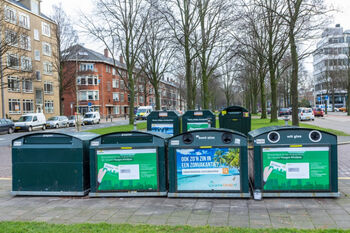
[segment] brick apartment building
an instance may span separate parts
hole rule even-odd
[[[9,0],[0,2],[1,7],[0,12],[1,28],[0,39],[2,43],[1,48],[4,52],[1,58],[1,69],[2,81],[1,90],[3,94],[0,103],[0,117],[7,117],[16,120],[23,114],[37,112],[44,112],[47,118],[55,115],[59,115],[59,94],[57,90],[58,86],[58,73],[53,69],[53,65],[57,60],[55,54],[57,50],[57,41],[55,36],[56,24],[50,19],[41,13],[40,8],[40,0]]]
[[[79,112],[83,114],[90,111],[99,111],[102,117],[110,116],[115,117],[120,117],[129,112],[129,95],[123,80],[120,75],[126,75],[125,65],[121,57],[114,68],[114,63],[112,58],[108,56],[107,50],[102,54],[86,48],[80,45],[77,45],[70,49],[69,59],[64,65],[65,82],[68,82],[72,85],[64,85],[69,87],[64,90],[63,95],[63,115],[71,115],[75,114],[77,108],[76,93],[78,93],[79,105]],[[135,103],[135,107],[139,106],[152,105],[154,101],[153,89],[149,82],[144,83],[145,77],[135,85],[136,90]],[[145,96],[145,90],[147,93]],[[76,70],[77,65],[78,69]],[[77,71],[77,80],[76,78]]]

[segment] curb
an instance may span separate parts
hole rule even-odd
[[[336,144],[338,145],[345,145],[350,144],[350,141],[346,141],[348,142],[342,142]]]

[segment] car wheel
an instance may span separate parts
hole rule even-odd
[[[42,129],[43,131],[46,130],[46,125],[43,125]]]
[[[58,129],[59,127],[58,123],[57,125],[56,123],[55,128]]]
[[[100,120],[98,120],[97,124],[100,124]]]
[[[28,132],[32,132],[33,128],[32,130],[32,126],[29,126],[28,131]]]
[[[14,130],[11,126],[8,130],[8,134],[12,134],[14,131]]]

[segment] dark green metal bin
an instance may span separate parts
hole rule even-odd
[[[165,133],[166,134],[170,134],[168,135],[172,136],[180,134],[180,115],[174,111],[152,111],[147,118],[147,129],[148,131]]]
[[[248,133],[251,129],[251,115],[248,110],[240,106],[230,106],[223,110],[219,115],[219,120],[220,128],[225,128],[237,131],[242,133],[246,135],[248,135]]]
[[[225,129],[214,129],[212,128],[187,132],[170,138],[168,142],[168,152],[169,188],[168,197],[207,197],[224,198],[231,197],[250,198],[248,175],[247,137],[241,133]]]
[[[91,191],[88,196],[95,197],[120,196],[167,196],[166,162],[166,138],[171,137],[166,134],[154,132],[131,131],[132,132],[121,132],[102,135],[95,138],[90,141],[90,177]]]
[[[273,126],[251,131],[249,134],[250,145],[252,149],[249,153],[249,165],[250,177],[253,187],[255,199],[261,199],[261,197],[337,197],[341,194],[338,191],[337,139],[337,136],[326,132],[304,128]]]
[[[90,188],[89,177],[89,161],[88,150],[89,140],[96,136],[96,134],[88,133],[62,134],[64,133],[51,133],[45,132],[26,135],[12,140],[12,195],[18,195],[73,196],[82,196],[86,195]]]
[[[182,117],[182,133],[189,131],[200,129],[211,128],[216,128],[216,118],[212,111],[208,110],[190,110],[185,112],[185,113]]]

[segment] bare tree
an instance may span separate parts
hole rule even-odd
[[[154,89],[155,93],[156,110],[160,110],[161,106],[160,103],[159,82],[170,69],[170,67],[175,50],[172,39],[169,35],[169,31],[170,29],[168,25],[164,23],[163,15],[159,11],[159,5],[157,0],[153,0],[149,2],[151,3],[150,16],[143,36],[144,44],[141,54],[139,58],[139,63],[143,70],[144,70],[144,74],[148,79]]]
[[[115,67],[117,64],[117,58],[120,51],[125,63],[126,76],[123,74],[123,70],[117,69],[118,74],[123,80],[130,96],[129,109],[129,122],[131,125],[134,121],[134,112],[135,88],[138,76],[141,72],[135,72],[135,69],[144,44],[143,38],[147,25],[149,14],[149,6],[144,0],[96,0],[95,5],[96,10],[93,17],[82,15],[82,26],[86,31],[87,33],[104,44],[110,53],[114,62]]]
[[[193,79],[192,66],[193,60],[198,56],[195,50],[197,37],[196,39],[195,33],[198,27],[199,23],[199,18],[197,14],[197,2],[193,0],[163,0],[164,6],[161,11],[171,30],[174,38],[178,46],[179,52],[183,53],[185,71],[185,75],[187,95],[186,94],[187,102],[187,109],[194,109],[195,101],[195,87],[193,87],[194,80]]]
[[[53,5],[53,14],[51,18],[57,25],[56,29],[54,32],[55,37],[57,41],[57,50],[54,50],[52,54],[54,58],[53,68],[58,72],[59,89],[60,109],[60,114],[63,115],[63,94],[64,90],[70,89],[75,86],[76,81],[71,75],[66,72],[63,72],[63,66],[68,59],[74,54],[79,51],[72,51],[78,47],[73,46],[78,43],[78,36],[76,31],[71,23],[70,19],[65,12],[61,5]]]
[[[236,81],[237,69],[236,65],[233,59],[230,59],[230,61],[226,63],[222,66],[219,69],[221,80],[221,88],[224,94],[226,102],[226,107],[228,107],[233,103],[234,99],[234,95],[235,93],[234,88]]]

